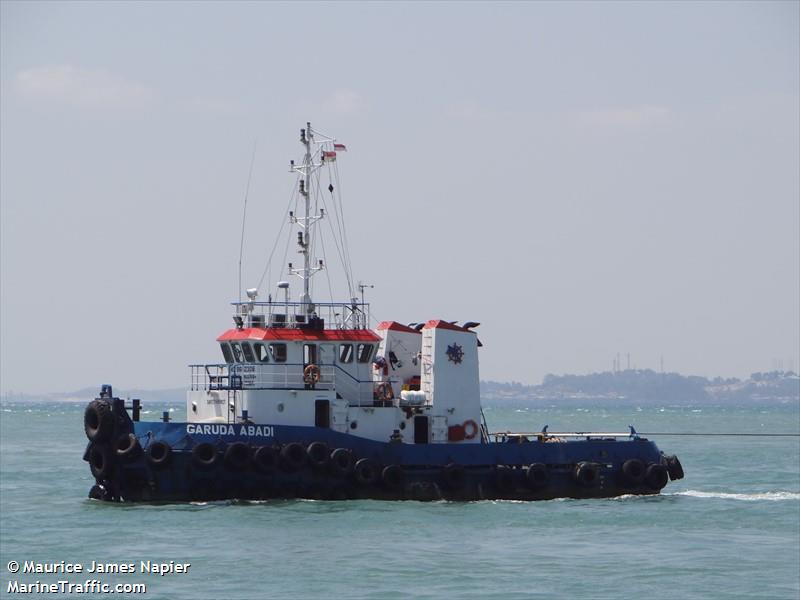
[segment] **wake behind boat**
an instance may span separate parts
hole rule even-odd
[[[172,422],[166,412],[160,422],[141,422],[141,402],[115,399],[111,385],[104,385],[99,396],[86,407],[84,425],[89,442],[84,456],[96,481],[89,494],[92,498],[121,501],[299,498],[332,499],[360,498],[438,500],[587,498],[658,493],[669,481],[683,477],[681,463],[635,432],[597,433],[512,432],[490,433],[482,414],[479,386],[477,322],[461,323],[440,319],[408,324],[385,320],[371,330],[370,308],[353,284],[340,199],[335,192],[336,160],[344,145],[312,129],[309,122],[299,137],[305,151],[302,164],[289,163],[297,177],[296,208],[287,217],[303,264],[288,263],[287,273],[301,281],[300,299],[293,301],[291,283],[281,280],[266,301],[259,301],[259,288],[247,289],[247,300],[232,302],[234,327],[219,335],[221,363],[192,365],[185,422]],[[349,294],[345,302],[319,302],[312,299],[314,275],[327,269],[326,260],[318,258],[317,224],[330,219]],[[319,181],[326,170],[332,182],[325,188]]]

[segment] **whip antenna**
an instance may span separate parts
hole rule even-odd
[[[237,292],[239,302],[242,303],[242,265],[243,249],[245,230],[247,203],[249,192],[257,145],[257,140],[254,142],[247,182],[244,198],[243,214],[240,241],[240,248],[238,266],[238,288]]]

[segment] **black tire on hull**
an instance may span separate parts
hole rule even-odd
[[[203,442],[192,447],[192,461],[193,465],[201,469],[206,470],[213,468],[217,463],[218,457],[216,447],[212,444],[207,442]]]
[[[157,469],[166,467],[170,463],[172,452],[171,447],[165,442],[156,440],[148,445],[145,451],[147,461],[152,467]]]
[[[89,463],[92,474],[98,481],[108,477],[111,473],[113,465],[113,455],[109,447],[104,444],[93,444],[89,451]]]
[[[662,463],[667,469],[670,480],[674,481],[684,478],[684,472],[681,464],[676,455],[663,456]]]
[[[303,468],[306,464],[307,458],[305,449],[300,443],[292,442],[283,447],[280,453],[281,461],[281,465],[283,469],[289,472],[297,471]]]
[[[409,486],[409,495],[413,500],[422,501],[433,501],[441,499],[440,491],[436,485],[436,484],[430,481],[414,481]]]
[[[581,462],[576,465],[574,472],[575,481],[580,485],[584,487],[595,487],[599,482],[599,471],[598,467],[595,463],[587,462]]]
[[[250,450],[246,443],[240,442],[235,442],[227,446],[224,456],[224,462],[227,468],[234,471],[243,471],[247,469],[250,463]]]
[[[645,477],[646,467],[643,461],[636,458],[625,460],[622,466],[622,472],[625,483],[629,485],[638,485],[642,483]]]
[[[399,465],[395,464],[384,467],[381,474],[381,480],[385,487],[390,490],[397,491],[403,489],[405,478],[405,474],[403,468]]]
[[[279,450],[272,446],[261,446],[256,449],[253,456],[253,463],[257,471],[263,474],[271,474],[276,470],[279,464]]]
[[[540,490],[546,488],[549,482],[550,475],[546,465],[539,463],[532,463],[525,469],[525,480],[528,487],[533,490]]]
[[[111,499],[110,493],[106,490],[104,486],[98,484],[94,484],[90,490],[88,496],[91,499],[98,500],[107,501]]]
[[[342,477],[346,477],[352,473],[355,463],[355,459],[351,450],[344,448],[337,448],[331,453],[329,465],[330,470],[335,476]]]
[[[353,474],[356,482],[360,485],[374,485],[379,479],[381,472],[379,465],[371,459],[367,458],[362,458],[356,462],[353,470]]]
[[[106,441],[110,438],[114,428],[114,419],[110,405],[107,401],[96,399],[89,403],[86,408],[84,414],[84,426],[86,435],[89,440],[95,442],[101,442]]]
[[[138,440],[134,434],[130,433],[131,434],[124,434],[117,438],[114,446],[115,448],[115,454],[118,459],[125,462],[134,460],[140,456],[142,452],[141,446]]]
[[[495,469],[494,478],[494,482],[497,489],[504,494],[513,491],[514,487],[514,474],[512,468],[502,465],[498,465]]]
[[[330,450],[327,444],[323,442],[317,441],[310,444],[307,449],[307,458],[310,465],[315,469],[321,470],[327,467],[330,459]]]
[[[442,469],[442,481],[446,489],[454,492],[462,490],[466,483],[466,473],[463,466],[455,463],[449,463]]]
[[[665,487],[668,481],[668,475],[666,467],[660,464],[652,463],[647,467],[645,475],[645,481],[649,487],[655,490],[660,490]]]

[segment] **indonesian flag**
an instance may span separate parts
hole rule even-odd
[[[323,151],[322,154],[323,159],[330,162],[335,161],[337,155],[335,151]]]
[[[334,145],[333,146],[335,151],[345,151],[347,150],[345,145],[340,143],[334,143]]]

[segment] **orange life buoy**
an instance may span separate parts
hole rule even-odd
[[[463,423],[464,432],[464,439],[474,439],[478,433],[479,429],[478,425],[475,421],[470,419]]]
[[[310,364],[306,366],[303,372],[303,381],[307,384],[315,384],[319,382],[320,378],[320,368],[314,364]]]

